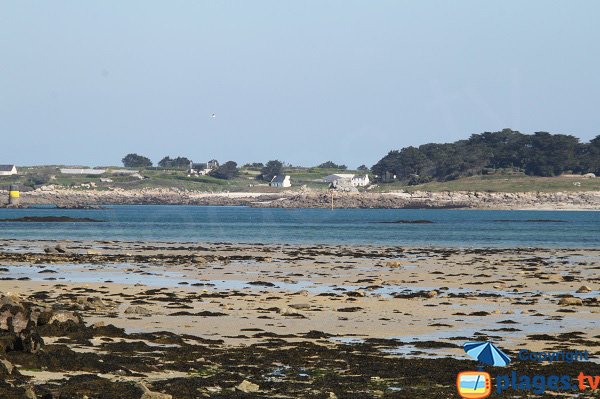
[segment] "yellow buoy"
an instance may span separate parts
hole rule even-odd
[[[18,205],[20,197],[20,192],[18,186],[14,185],[11,185],[9,191],[9,204],[12,205]]]

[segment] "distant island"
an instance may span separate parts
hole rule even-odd
[[[276,160],[248,163],[239,167],[235,161],[220,162],[209,157],[206,162],[196,162],[184,156],[164,156],[156,167],[148,157],[132,153],[122,159],[123,166],[88,167],[64,165],[20,167],[13,165],[0,165],[0,191],[16,186],[21,192],[20,205],[52,204],[62,207],[85,207],[115,204],[160,204],[233,205],[287,207],[330,207],[333,193],[334,207],[391,208],[460,208],[529,209],[542,206],[548,209],[600,209],[600,199],[596,199],[600,187],[600,135],[585,144],[574,136],[541,132],[530,135],[507,129],[497,132],[486,132],[452,143],[439,144],[431,143],[391,151],[371,167],[361,165],[352,171],[344,164],[327,161],[313,167],[295,166]],[[7,202],[8,195],[0,195],[0,205]],[[563,197],[549,196],[545,193],[566,193]],[[502,193],[519,194],[508,197]]]

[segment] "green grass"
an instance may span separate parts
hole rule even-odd
[[[164,170],[160,169],[142,170],[141,174],[146,178],[142,180],[129,176],[118,176],[107,174],[101,176],[93,175],[64,175],[59,173],[57,166],[20,167],[18,176],[0,176],[0,188],[13,184],[31,185],[36,179],[47,179],[46,185],[51,184],[67,187],[77,187],[84,183],[95,183],[98,190],[113,188],[133,189],[152,188],[175,188],[200,191],[225,192],[253,192],[276,193],[283,190],[269,187],[267,182],[256,179],[261,170],[254,168],[242,168],[238,177],[231,180],[224,180],[206,176],[188,176],[185,170]],[[397,182],[378,185],[368,191],[377,192],[385,192],[402,190],[410,192],[415,191],[477,191],[500,192],[553,192],[596,191],[600,190],[600,178],[566,177],[534,177],[521,174],[497,174],[468,177],[446,182],[432,182],[425,184],[410,186]],[[299,191],[303,185],[315,191],[324,191],[328,189],[328,184],[322,182],[322,178],[330,174],[345,173],[364,174],[364,172],[350,170],[346,171],[333,169],[305,168],[294,167],[284,170],[292,179],[292,187],[284,191]],[[110,178],[113,182],[102,182],[100,178]]]
[[[600,178],[566,177],[568,176],[548,177],[538,177],[522,175],[483,175],[463,178],[446,182],[432,182],[424,184],[411,186],[402,185],[398,183],[381,184],[374,190],[382,192],[401,190],[410,192],[415,191],[430,191],[434,192],[445,191],[477,191],[500,192],[565,192],[588,191],[596,191],[600,190]],[[578,182],[580,185],[573,184]]]

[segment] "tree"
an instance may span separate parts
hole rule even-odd
[[[556,136],[546,132],[536,132],[531,138],[524,165],[525,173],[529,175],[542,176],[552,176],[559,175],[565,171],[577,169],[578,160],[576,160],[576,151],[580,145],[579,141],[576,137],[558,134]]]
[[[249,168],[263,168],[265,164],[261,163],[253,162],[255,163],[248,163],[244,165],[244,167]]]
[[[190,161],[188,158],[184,157],[178,157],[173,159],[168,156],[165,156],[157,165],[163,168],[167,168],[184,169],[189,167]]]
[[[386,174],[396,175],[399,180],[407,180],[411,175],[415,175],[427,174],[427,168],[429,164],[427,156],[417,148],[411,146],[398,151],[391,151],[375,165],[371,169],[371,171],[379,176],[385,176]]]
[[[364,164],[360,165],[357,169],[357,170],[362,171],[369,171],[369,168],[365,165]]]
[[[580,151],[582,160],[581,163],[581,171],[584,173],[593,173],[600,176],[600,134],[591,140],[589,144],[584,146],[584,148]]]
[[[237,163],[233,161],[228,161],[221,165],[216,169],[210,172],[209,175],[216,178],[229,180],[234,178],[239,175],[239,171],[237,167]]]
[[[282,174],[283,170],[283,165],[281,161],[276,160],[272,160],[267,162],[267,163],[261,170],[261,174],[260,176],[262,180],[267,181],[271,181],[274,176]]]
[[[342,164],[338,165],[331,161],[327,161],[317,166],[318,168],[335,169],[346,170],[347,168],[347,166]]]
[[[130,153],[123,158],[122,162],[125,167],[132,168],[137,168],[152,167],[152,162],[149,158],[134,153]]]
[[[554,176],[570,171],[577,173],[598,172],[600,165],[600,139],[596,138],[589,143],[582,144],[575,136],[539,132],[529,136],[510,129],[505,129],[498,132],[488,132],[473,135],[468,139],[445,144],[430,143],[415,147],[407,147],[400,150],[391,151],[372,167],[372,171],[382,180],[390,181],[389,176],[397,175],[398,180],[418,184],[431,178],[440,181],[446,181],[466,176],[470,176],[500,169],[517,168],[529,175],[538,176]]]

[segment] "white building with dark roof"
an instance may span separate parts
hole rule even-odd
[[[272,187],[276,187],[281,188],[291,187],[291,183],[290,176],[288,175],[277,175],[272,178],[272,179],[269,185]]]
[[[354,187],[363,187],[367,186],[370,182],[368,175],[361,176],[352,174],[334,174],[324,177],[323,181],[327,183],[338,183],[341,181],[346,181],[350,183]]]
[[[0,165],[0,176],[7,176],[14,175],[19,174],[15,165]]]

